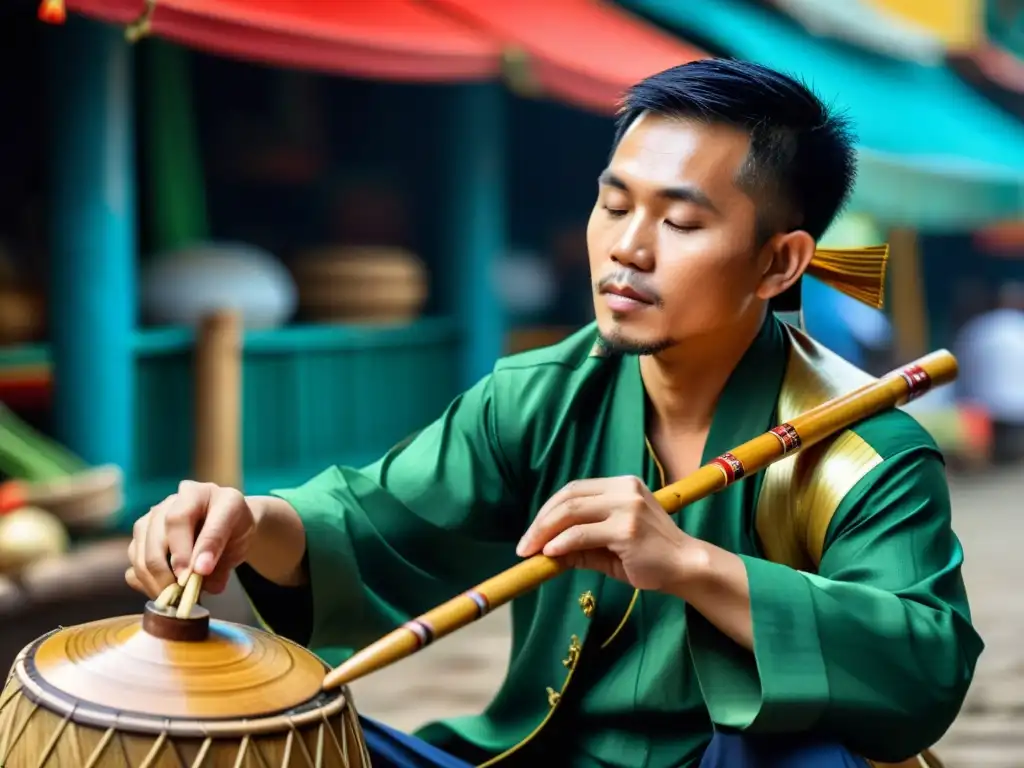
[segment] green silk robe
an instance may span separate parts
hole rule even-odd
[[[518,765],[545,755],[566,766],[696,766],[714,727],[837,740],[870,759],[895,762],[928,747],[944,733],[959,711],[983,644],[973,628],[961,573],[962,549],[951,528],[949,495],[941,454],[926,432],[907,413],[895,410],[870,418],[834,438],[740,481],[674,516],[688,533],[741,555],[749,575],[755,652],[745,651],[677,598],[634,590],[594,572],[570,571],[514,602],[512,650],[505,683],[483,714],[427,724],[417,735],[471,762]],[[591,325],[562,343],[500,360],[491,374],[453,401],[441,417],[366,468],[332,467],[298,488],[276,492],[298,510],[307,531],[311,597],[303,602],[269,589],[251,570],[239,572],[256,610],[270,630],[287,634],[335,662],[399,625],[518,562],[513,548],[540,506],[565,484],[576,478],[636,475],[654,489],[661,485],[659,465],[645,438],[646,397],[636,356],[602,356]],[[728,382],[716,409],[703,460],[710,460],[796,414],[868,378],[772,315]]]

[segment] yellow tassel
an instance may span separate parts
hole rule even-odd
[[[884,306],[886,269],[890,247],[886,245],[851,248],[821,248],[817,250],[807,269],[807,273],[847,295],[873,308],[880,309]]]
[[[63,24],[66,20],[66,10],[64,0],[42,0],[38,9],[38,18],[45,23],[56,24]]]

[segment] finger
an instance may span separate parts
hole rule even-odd
[[[143,529],[143,534],[140,540],[134,537],[128,545],[128,560],[131,565],[126,572],[126,579],[132,587],[132,588],[147,594],[149,590],[140,578],[138,574],[145,574],[145,569],[141,554],[143,547],[136,542],[141,541],[145,541],[145,534]],[[134,581],[134,585],[129,578],[129,573]]]
[[[197,538],[191,565],[194,572],[205,578],[213,573],[225,550],[236,535],[236,530],[242,522],[247,509],[245,500],[241,493],[235,490],[222,488],[212,495],[204,522]]]
[[[550,540],[572,526],[587,523],[593,523],[605,519],[616,505],[615,500],[605,495],[594,496],[574,496],[566,499],[547,513],[544,518],[535,520],[517,548],[517,553],[521,556],[528,556],[540,551]]]
[[[243,560],[249,544],[249,536],[244,534],[240,536],[236,533],[221,555],[212,573],[203,579],[203,590],[212,594],[219,594],[224,591],[234,570]]]
[[[524,543],[533,539],[536,527],[549,515],[552,510],[569,499],[584,496],[592,496],[601,494],[606,488],[607,480],[601,478],[576,480],[567,484],[547,500],[540,508],[518,544],[517,553],[523,556],[524,550]]]
[[[615,578],[620,578],[616,572],[621,569],[621,560],[607,549],[597,548],[586,550],[579,550],[560,557],[560,561],[566,564],[570,568],[578,570],[589,570],[598,571]]]
[[[547,515],[554,508],[568,499],[581,496],[591,496],[598,495],[606,491],[609,481],[605,478],[593,478],[589,479],[582,479],[573,481],[564,486],[543,504],[535,517],[535,521]]]
[[[150,593],[137,575],[134,567],[129,567],[125,573],[125,578],[127,583],[132,589],[147,595],[152,598],[156,596]]]
[[[157,593],[176,579],[169,566],[165,526],[162,507],[156,506],[147,514],[148,524],[144,540],[142,544],[142,558],[147,578],[141,574],[140,575],[147,587],[153,586]]]
[[[149,594],[159,590],[149,575],[145,560],[145,548],[151,516],[147,513],[135,521],[133,528],[133,538],[129,548],[129,559],[136,577],[142,586],[142,591]]]
[[[608,519],[598,522],[579,525],[575,525],[565,530],[549,541],[543,548],[543,554],[549,557],[559,557],[574,553],[597,549],[606,549],[621,539],[620,530]]]
[[[185,481],[179,485],[178,493],[168,499],[165,513],[167,545],[172,569],[176,578],[180,580],[186,575],[193,556],[196,531],[205,515],[214,486],[207,484]]]
[[[210,576],[204,578],[202,588],[203,592],[209,593],[214,595],[221,594],[226,588],[230,578],[231,570],[218,565]]]
[[[245,509],[239,516],[239,521],[235,523],[231,537],[226,547],[222,553],[215,568],[214,573],[221,570],[231,571],[244,561],[249,549],[254,532],[250,526],[246,527]]]

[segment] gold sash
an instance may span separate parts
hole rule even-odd
[[[827,533],[836,510],[854,486],[882,461],[881,456],[865,441],[849,429],[800,453],[770,465],[765,471],[756,511],[756,531],[767,560],[810,572],[817,571],[825,547]],[[819,344],[798,329],[785,325],[790,344],[790,355],[778,402],[778,421],[783,423],[831,398],[860,386],[873,378]],[[942,763],[930,750],[897,764],[870,762],[872,768],[942,768]]]

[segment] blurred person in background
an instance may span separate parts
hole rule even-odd
[[[670,516],[650,493],[713,461],[742,477],[727,451],[777,425],[780,403],[817,404],[829,391],[848,391],[865,375],[776,318],[782,300],[792,304],[821,237],[850,195],[855,175],[855,147],[849,124],[798,81],[759,65],[704,59],[653,75],[628,92],[607,167],[599,175],[587,236],[595,321],[559,344],[506,358],[434,421],[366,468],[333,466],[300,487],[250,498],[233,489],[188,482],[136,523],[126,578],[137,589],[153,596],[190,568],[217,592],[235,571],[262,619],[276,632],[314,648],[359,649],[403,623],[428,644],[431,630],[414,618],[533,554],[565,558],[571,570],[513,602],[512,656],[505,684],[483,713],[429,724],[411,736],[363,716],[363,730],[375,766],[529,765],[544,760],[571,768],[862,768],[869,759],[894,762],[910,758],[940,738],[959,712],[983,644],[972,627],[941,453],[914,419],[895,408],[862,421],[829,450],[803,454],[796,481],[770,490],[759,472]]]
[[[1024,460],[1024,283],[1007,283],[1001,288],[995,308],[976,316],[964,324],[956,336],[954,347],[961,371],[958,384],[961,398],[984,408],[992,422],[993,460],[997,463],[1012,463]]]

